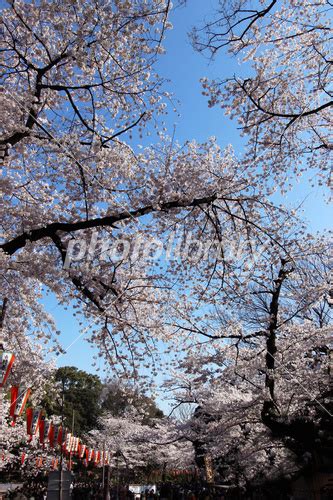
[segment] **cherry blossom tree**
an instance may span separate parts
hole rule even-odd
[[[117,432],[119,452],[128,463],[190,461],[192,442],[198,460],[209,454],[221,462],[222,476],[241,485],[263,474],[269,463],[287,475],[315,453],[326,425],[328,384],[328,302],[330,271],[327,255],[329,247],[325,238],[314,239],[292,212],[272,204],[270,197],[277,184],[287,187],[286,174],[292,167],[298,173],[309,164],[326,172],[329,147],[326,131],[331,104],[328,86],[328,25],[323,16],[327,3],[300,2],[263,4],[262,10],[251,11],[244,0],[226,3],[221,18],[207,27],[211,39],[202,43],[216,51],[222,44],[254,61],[253,73],[245,81],[239,78],[221,82],[203,83],[213,105],[222,102],[228,113],[237,114],[250,145],[240,162],[230,146],[222,150],[213,138],[202,144],[192,141],[182,145],[159,134],[159,143],[142,148],[138,143],[140,134],[157,125],[170,97],[154,68],[167,28],[170,3],[164,0],[130,2],[126,0],[97,1],[86,5],[76,1],[30,2],[12,1],[1,16],[4,49],[1,54],[3,115],[1,149],[4,162],[3,195],[2,291],[8,302],[4,331],[6,345],[28,358],[30,344],[54,341],[54,350],[59,352],[55,322],[42,306],[45,293],[54,293],[60,305],[78,310],[84,331],[117,373],[137,380],[143,372],[156,375],[160,353],[174,356],[181,385],[178,403],[198,405],[189,425],[166,419],[147,426],[135,412],[122,417],[105,416],[102,430],[92,433],[93,442],[116,448],[114,436]],[[29,360],[38,365],[39,353]],[[299,77],[299,67],[304,68],[304,78]]]
[[[330,52],[330,41],[332,34],[331,2],[326,0],[314,1],[297,0],[293,1],[261,1],[255,6],[249,0],[233,1],[218,0],[216,12],[204,26],[193,30],[192,39],[198,51],[208,51],[214,58],[225,48],[230,55],[240,58],[244,69],[244,74],[225,77],[213,81],[203,78],[204,93],[209,97],[209,106],[220,105],[227,115],[237,119],[248,142],[245,161],[254,162],[269,176],[273,175],[276,181],[283,187],[290,172],[301,173],[310,166],[322,174],[323,179],[327,181],[330,172],[329,155],[332,148],[330,137],[332,99],[331,78],[332,58]]]
[[[323,454],[323,443],[327,443],[332,413],[330,368],[331,330],[328,300],[329,296],[330,271],[327,246],[318,241],[299,243],[298,253],[294,248],[293,259],[281,259],[274,263],[267,261],[261,269],[257,266],[251,281],[247,280],[243,287],[224,297],[223,307],[216,307],[215,315],[196,323],[195,328],[183,320],[182,327],[197,332],[198,340],[188,350],[191,354],[178,360],[182,373],[175,370],[171,386],[176,392],[176,407],[191,404],[196,408],[193,416],[182,430],[183,438],[187,437],[195,445],[197,464],[204,468],[204,456],[212,455],[221,480],[244,487],[255,480],[272,479],[283,475],[290,478],[298,471],[314,461],[316,456]]]
[[[84,330],[108,361],[128,377],[128,364],[134,377],[147,354],[152,366],[159,340],[170,340],[168,315],[173,311],[166,304],[177,302],[177,294],[197,281],[196,296],[208,288],[212,276],[222,276],[225,282],[234,280],[232,267],[218,261],[220,250],[202,266],[191,262],[196,251],[189,239],[201,240],[208,255],[214,242],[229,244],[232,239],[251,250],[279,240],[279,229],[290,223],[291,215],[281,208],[274,207],[268,198],[271,189],[253,167],[239,164],[231,148],[222,151],[213,139],[198,145],[194,140],[182,146],[162,137],[159,144],[142,149],[130,145],[128,133],[134,129],[140,129],[164,112],[167,95],[163,92],[161,79],[154,73],[153,65],[158,54],[163,51],[161,45],[168,23],[169,2],[159,0],[147,2],[108,1],[88,5],[64,1],[59,4],[14,2],[3,11],[2,22],[5,49],[2,53],[3,102],[4,112],[2,144],[5,162],[2,260],[3,264],[3,295],[8,298],[8,328],[18,337],[31,331],[47,344],[56,331],[52,316],[43,310],[42,299],[46,292],[54,292],[60,304],[73,307],[84,314],[89,323]],[[182,263],[176,256],[171,259],[171,271],[150,256],[153,248],[117,258],[108,251],[107,243],[123,247],[135,240],[159,238],[159,243],[167,244],[177,231],[181,235]],[[55,338],[54,349],[60,351]]]
[[[112,451],[111,462],[111,467],[120,467],[134,472],[149,467],[159,470],[191,467],[194,463],[193,449],[189,441],[179,439],[177,422],[166,418],[151,419],[145,423],[140,412],[133,408],[127,411],[122,417],[114,417],[109,413],[100,418],[101,429],[89,432],[91,445],[103,450],[103,446]]]

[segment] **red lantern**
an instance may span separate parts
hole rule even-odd
[[[17,386],[13,386],[11,389],[11,398],[10,415],[12,418],[11,426],[15,425],[16,418],[22,415],[29,397],[31,392],[31,388],[25,389],[21,389]]]
[[[44,445],[45,442],[49,436],[49,435],[51,428],[51,422],[45,419],[45,415],[43,415],[40,425],[39,429],[40,435],[40,443]]]
[[[31,434],[34,435],[36,434],[39,427],[40,422],[42,413],[40,409],[34,409],[33,412],[31,428]]]
[[[79,441],[80,441],[78,437],[73,437],[72,440],[72,446],[71,450],[73,454],[78,453],[79,447]]]
[[[15,359],[15,355],[11,353],[0,350],[0,388],[3,387],[6,382]]]
[[[72,442],[72,435],[71,433],[67,433],[65,441],[65,449],[67,452],[71,452]]]
[[[31,435],[31,428],[32,424],[33,410],[32,408],[28,408],[26,411],[27,430],[27,434],[30,435]]]
[[[14,419],[15,412],[18,396],[18,390],[19,390],[18,386],[12,386],[11,389],[11,399],[10,412],[10,416]]]
[[[95,461],[94,459],[95,464],[98,464],[100,462],[100,458],[101,454],[100,451],[96,451],[95,454]]]
[[[53,447],[54,447],[55,428],[54,424],[51,421],[50,426],[48,436],[50,446]]]
[[[46,422],[46,417],[44,413],[42,412],[40,417],[39,428],[39,438],[40,444],[44,445],[44,441],[47,436],[50,424],[47,420]]]
[[[29,441],[31,441],[32,437],[32,436],[36,434],[39,427],[41,415],[41,410],[37,409],[28,408],[26,411],[27,423],[27,433],[30,437],[29,436]]]
[[[63,426],[58,425],[56,426],[55,427],[54,442],[60,445],[62,445],[63,439],[63,434],[65,437],[65,430],[61,427]]]
[[[84,458],[86,450],[86,445],[81,444],[80,447],[79,454],[80,458]]]

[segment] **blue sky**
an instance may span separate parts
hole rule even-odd
[[[210,7],[210,2],[203,2],[199,0],[189,0],[186,7],[182,7],[175,10],[170,18],[175,28],[167,33],[167,38],[164,45],[167,51],[166,55],[162,56],[157,67],[159,73],[170,81],[166,88],[180,101],[178,107],[179,116],[171,111],[166,120],[167,127],[171,136],[174,124],[176,127],[175,138],[181,143],[189,139],[195,138],[199,142],[204,141],[211,136],[215,136],[222,147],[231,143],[237,153],[241,150],[242,144],[236,122],[232,122],[223,116],[222,111],[217,107],[209,109],[207,105],[207,98],[201,94],[200,78],[204,76],[211,77],[220,77],[238,73],[242,70],[237,63],[221,53],[213,63],[201,55],[195,52],[191,46],[187,35],[193,25],[198,25]],[[324,201],[324,188],[311,188],[309,183],[303,180],[283,199],[277,195],[277,201],[290,205],[296,206],[303,202],[304,215],[308,221],[310,231],[323,230],[329,226],[330,209]],[[92,367],[93,355],[98,353],[88,345],[83,336],[76,341],[66,354],[58,358],[58,365],[74,365],[87,371],[94,371],[102,366],[102,361],[97,361],[97,367]],[[80,328],[78,322],[73,316],[71,310],[66,311],[56,303],[56,299],[48,298],[46,302],[47,308],[55,317],[61,333],[60,338],[65,348],[78,337]]]

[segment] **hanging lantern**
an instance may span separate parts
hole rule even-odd
[[[71,452],[72,440],[72,435],[71,433],[67,433],[65,443],[65,448],[67,452]]]
[[[1,350],[0,353],[0,388],[3,387],[6,382],[15,359],[15,355],[11,353]]]
[[[95,454],[95,461],[94,459],[95,464],[98,464],[100,461],[101,453],[100,451],[96,451]]]
[[[92,459],[93,461],[94,455],[94,449],[89,449],[87,455],[87,459],[89,463]]]
[[[78,453],[80,441],[78,437],[75,437],[74,440],[74,448],[73,452],[76,453]]]
[[[70,447],[69,451],[72,453],[74,453],[75,449],[75,442],[76,438],[72,435],[70,441]]]
[[[27,426],[27,433],[30,437],[29,436],[29,441],[31,441],[33,436],[36,434],[39,427],[41,415],[41,410],[39,409],[35,409],[29,408],[26,410]]]
[[[48,436],[50,446],[53,448],[54,446],[55,428],[55,426],[51,421],[50,426]]]
[[[19,390],[18,386],[12,386],[11,389],[11,396],[10,413],[10,417],[14,418],[15,411],[18,397],[18,390]],[[15,422],[11,424],[14,425],[15,423]]]
[[[79,455],[80,458],[84,458],[86,450],[86,445],[81,444],[80,446]]]
[[[61,425],[56,424],[52,424],[52,429],[50,432],[50,443],[52,447],[56,446],[57,444],[62,445],[62,441],[63,434],[65,437],[65,430],[62,429]],[[52,441],[52,445],[51,443]]]
[[[51,429],[51,425],[52,425],[50,421],[46,420],[45,415],[44,418],[41,422],[39,429],[40,435],[40,443],[44,445],[49,435]]]
[[[77,454],[79,442],[79,438],[72,436],[71,443],[71,453],[75,454],[76,452]]]
[[[58,425],[54,425],[54,430],[53,434],[54,444],[57,444],[58,440],[59,428],[61,427]]]
[[[12,419],[11,425],[14,426],[17,418],[22,415],[29,397],[31,392],[30,388],[27,389],[21,388],[18,386],[13,386],[11,389],[11,396],[10,415]]]
[[[65,428],[64,430],[62,426],[57,426],[57,431],[58,429],[57,436],[55,438],[55,442],[57,442],[61,447],[63,443],[63,442],[66,438],[66,433]]]
[[[46,418],[44,413],[42,413],[40,418],[39,429],[39,440],[40,444],[43,444],[44,440],[45,421],[45,417]]]
[[[31,435],[31,428],[32,424],[33,410],[32,408],[28,408],[26,411],[26,416],[27,430],[27,434],[30,435]]]
[[[42,411],[41,413],[39,425],[39,438],[40,444],[44,445],[45,439],[47,439],[48,434],[50,426],[50,422],[46,420],[46,416],[44,412]]]
[[[42,413],[40,409],[34,409],[33,412],[31,428],[31,434],[34,435],[36,434],[39,427],[41,417]]]

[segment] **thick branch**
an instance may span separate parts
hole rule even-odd
[[[40,228],[32,229],[31,231],[25,232],[8,241],[0,246],[3,251],[9,255],[13,255],[17,251],[25,246],[28,241],[35,242],[47,237],[52,238],[59,231],[68,233],[91,228],[102,227],[112,227],[118,222],[133,219],[158,211],[168,211],[173,209],[198,206],[204,204],[210,204],[217,199],[217,194],[215,193],[209,196],[192,200],[192,201],[177,200],[161,203],[158,208],[152,205],[149,205],[135,210],[119,212],[109,216],[81,221],[71,222],[55,222]]]

